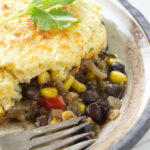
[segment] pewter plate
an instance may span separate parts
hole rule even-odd
[[[147,131],[148,127],[149,119],[149,114],[148,116],[150,106],[148,105],[150,96],[150,91],[149,93],[150,85],[150,70],[149,72],[150,64],[150,46],[149,42],[150,28],[149,24],[142,14],[134,8],[125,0],[116,1],[112,0],[95,0],[93,1],[101,5],[103,9],[101,13],[102,13],[108,34],[109,51],[115,52],[126,65],[128,80],[127,90],[126,91],[123,100],[123,106],[121,110],[121,116],[116,120],[111,122],[105,126],[99,135],[97,142],[91,149],[94,150],[107,150],[105,149],[114,150],[129,150],[143,135]]]
[[[116,53],[126,66],[127,69],[128,83],[123,100],[123,104],[120,117],[114,121],[112,121],[105,126],[100,133],[98,137],[97,141],[94,145],[89,148],[92,150],[128,150],[135,144],[148,128],[148,123],[150,123],[148,114],[150,109],[145,109],[149,106],[150,91],[149,93],[150,85],[150,46],[148,38],[150,39],[150,35],[149,24],[141,14],[136,10],[128,4],[126,0],[120,0],[121,2],[114,0],[93,0],[91,1],[101,5],[103,9],[100,13],[103,15],[104,21],[106,26],[108,37],[109,51]],[[4,125],[6,130],[2,130],[3,126],[0,127],[1,134],[5,134],[16,131],[31,128],[33,128],[33,126],[25,123],[21,124],[16,124],[10,125]],[[132,15],[128,12],[131,11]]]

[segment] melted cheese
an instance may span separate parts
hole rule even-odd
[[[7,111],[11,106],[11,102],[13,107],[15,101],[20,99],[19,88],[18,83],[30,82],[31,79],[39,74],[44,71],[49,70],[55,71],[58,70],[60,71],[60,76],[64,79],[70,69],[74,66],[79,66],[82,58],[89,58],[96,54],[106,46],[106,32],[104,27],[101,23],[101,17],[96,7],[93,6],[83,0],[77,0],[72,4],[63,8],[72,13],[75,17],[81,18],[81,23],[74,23],[71,27],[61,30],[54,28],[47,32],[41,30],[36,28],[32,21],[31,16],[24,16],[11,21],[5,24],[0,26],[0,73],[5,77],[1,78],[0,76],[0,91],[3,87],[6,92],[0,92],[0,103]],[[11,15],[17,13],[21,12],[26,9],[30,1],[31,0],[5,0],[0,6],[0,19]],[[95,48],[90,54],[89,52],[90,48]],[[8,102],[9,108],[7,105]],[[7,101],[6,103],[3,101]]]

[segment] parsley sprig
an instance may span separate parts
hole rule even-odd
[[[49,10],[51,11],[47,11],[47,9],[58,5],[68,5],[74,2],[76,0],[32,0],[32,2],[30,3],[25,11],[19,14],[16,14],[8,17],[0,21],[0,25],[2,25],[12,20],[25,15],[31,15],[32,19],[34,23],[37,27],[38,28],[42,29],[46,31],[50,30],[52,28],[57,25],[59,29],[62,29],[68,27],[74,22],[79,22],[81,21],[77,18],[74,18],[72,14],[65,10],[61,8],[53,8]]]

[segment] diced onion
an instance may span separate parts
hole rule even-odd
[[[92,60],[84,60],[83,62],[88,70],[89,70],[94,74],[96,74],[94,75],[98,77],[96,78],[102,79],[106,79],[107,78],[107,74],[106,74],[101,71],[100,72],[100,68],[99,70],[95,65]]]

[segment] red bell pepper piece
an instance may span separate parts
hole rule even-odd
[[[63,109],[67,106],[66,105],[62,96],[57,96],[59,97],[49,98],[42,97],[41,100],[40,104],[45,107],[49,110],[54,109]]]

